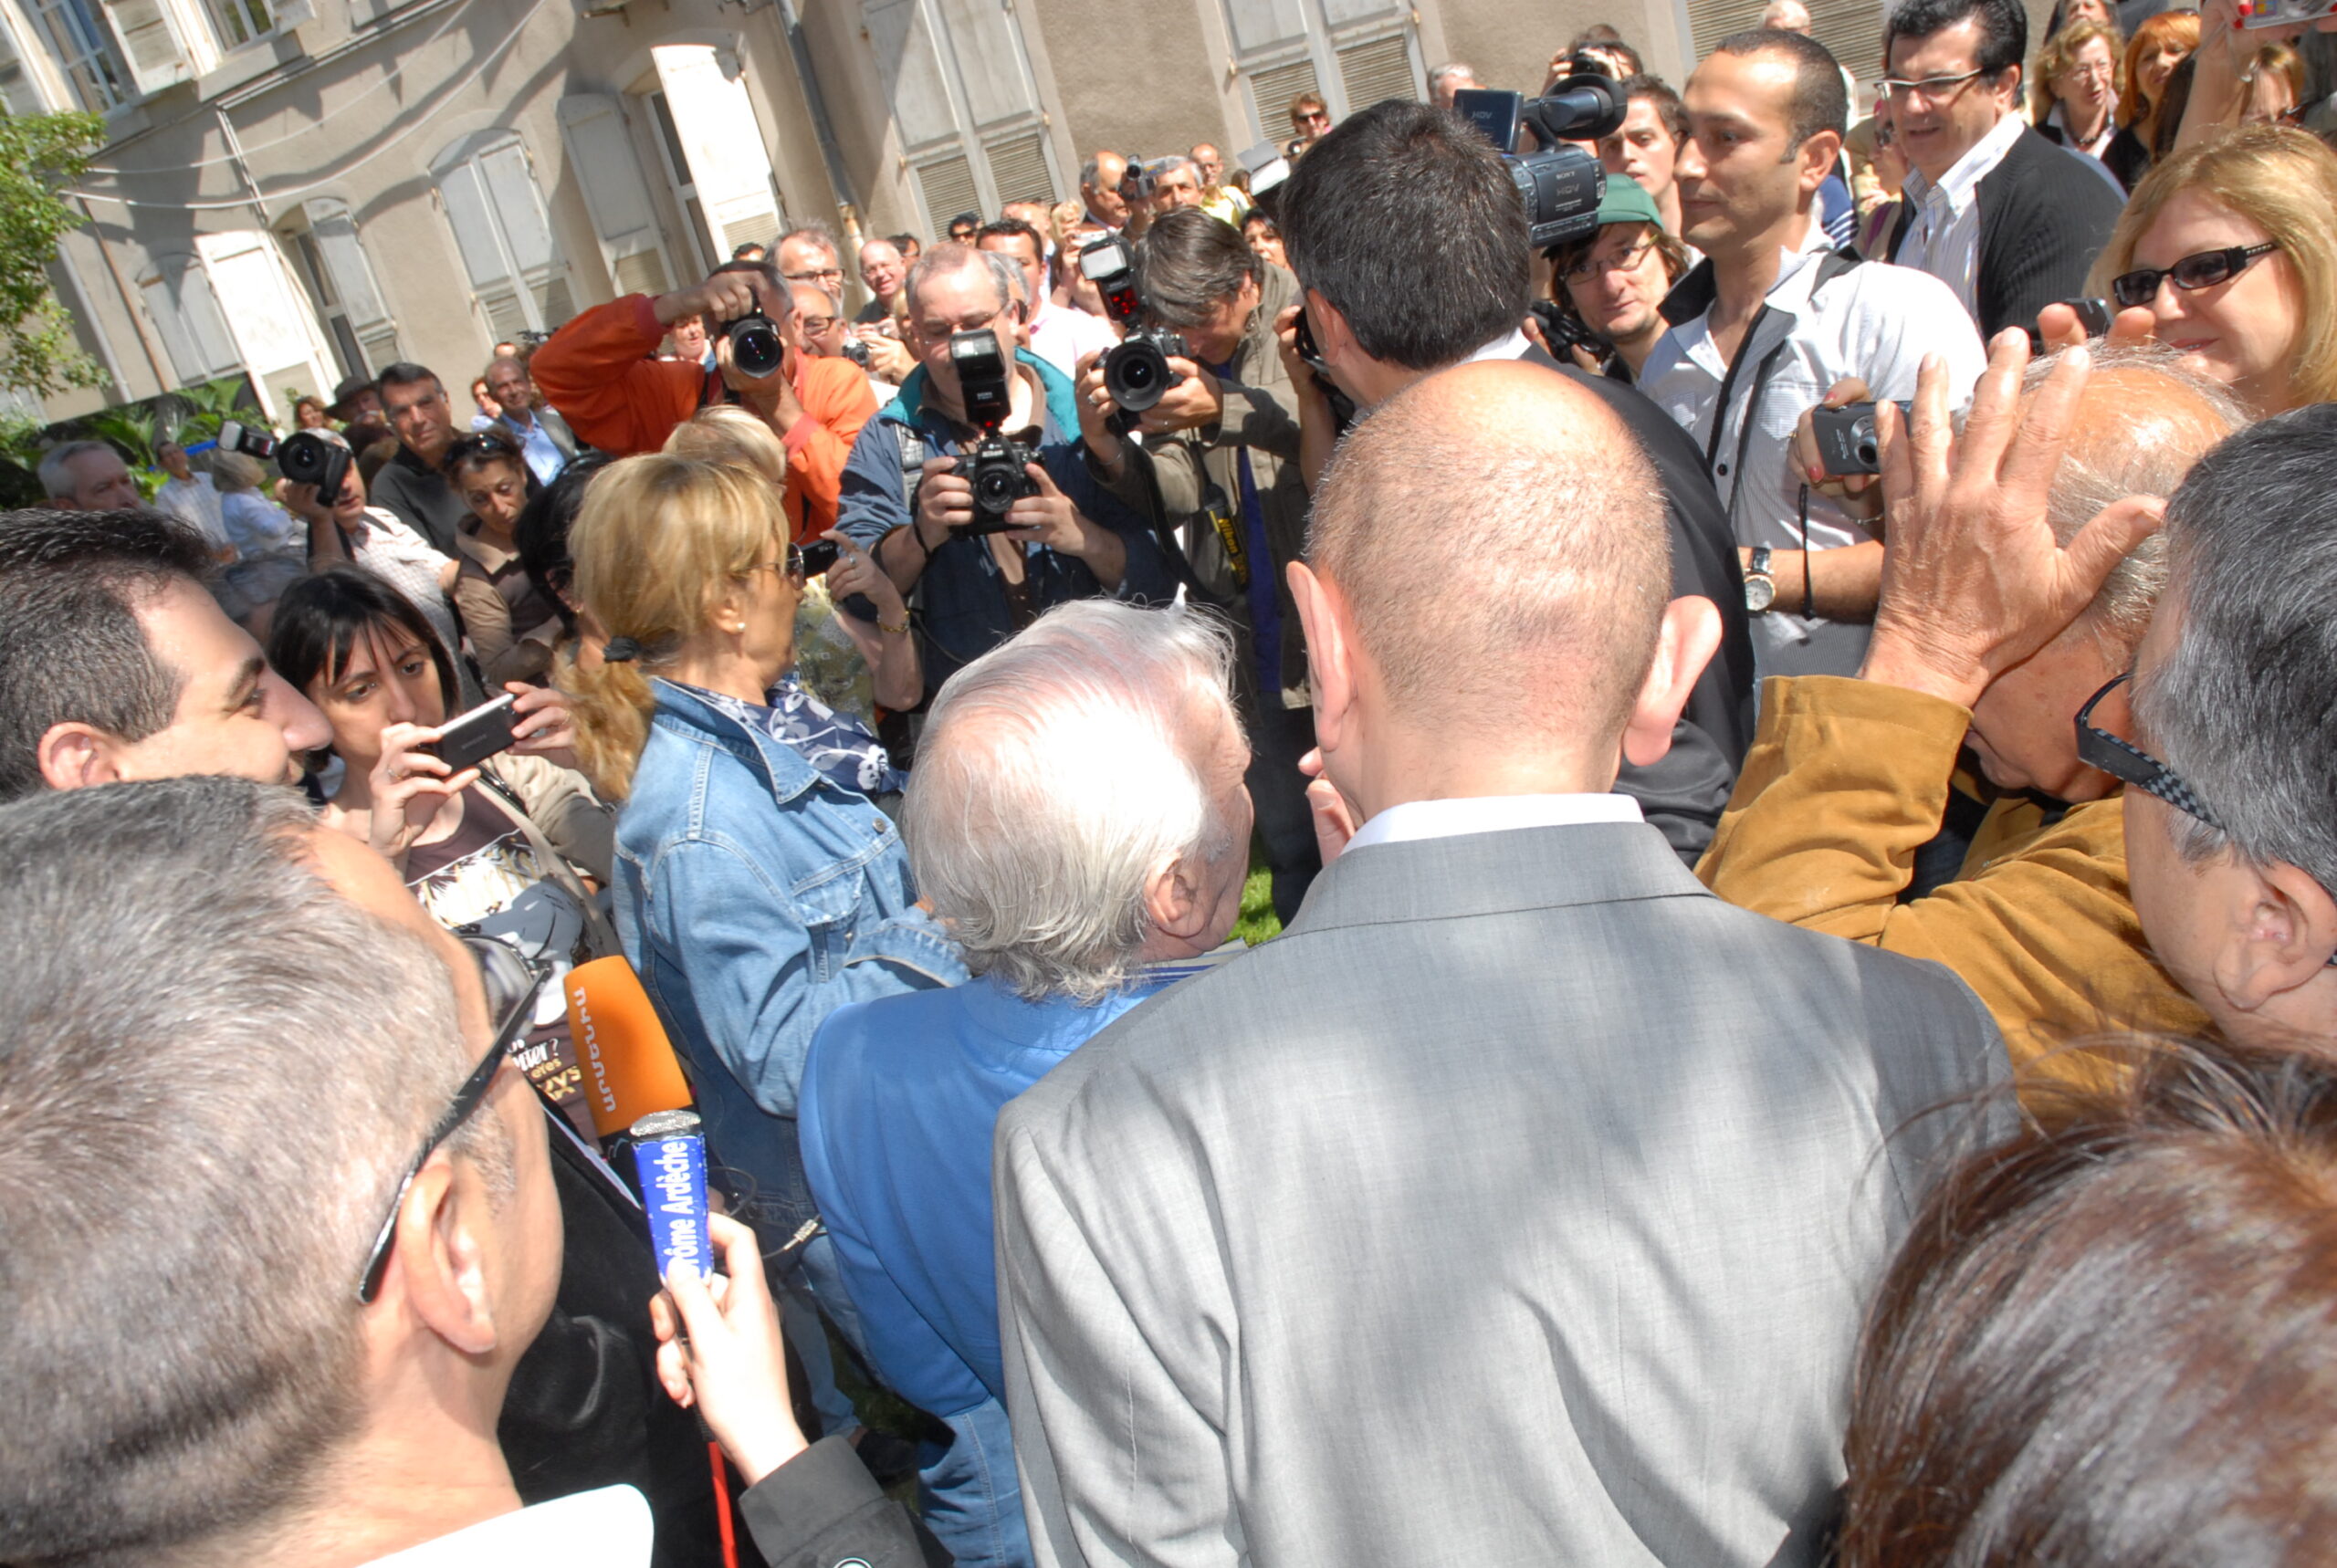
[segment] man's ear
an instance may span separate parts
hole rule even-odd
[[[489,1246],[488,1194],[475,1170],[458,1175],[453,1156],[444,1147],[434,1151],[406,1192],[399,1211],[391,1271],[416,1315],[453,1349],[465,1355],[487,1355],[496,1349],[498,1338],[486,1259]]]
[[[1832,131],[1821,131],[1808,137],[1798,151],[1800,185],[1805,191],[1815,193],[1838,166],[1842,145],[1842,137]]]
[[[80,721],[66,721],[51,726],[37,744],[37,762],[45,783],[52,789],[71,789],[120,781],[125,777],[121,768],[121,740],[109,732]]]
[[[2311,875],[2284,862],[2260,867],[2241,862],[2234,865],[2226,933],[2212,967],[2216,986],[2237,1009],[2251,1012],[2323,975],[2337,946],[2337,900]]]
[[[1357,690],[1356,649],[1349,641],[1344,603],[1335,586],[1316,575],[1304,561],[1294,561],[1287,567],[1287,578],[1305,634],[1318,746],[1327,756],[1336,751],[1351,735]]]
[[[1186,856],[1172,856],[1156,866],[1147,877],[1144,894],[1145,913],[1150,930],[1185,941],[1194,940],[1205,930],[1210,915],[1196,867]]]
[[[1675,725],[1695,684],[1718,647],[1723,629],[1717,607],[1703,596],[1682,596],[1668,603],[1660,624],[1656,652],[1625,727],[1622,749],[1627,761],[1644,768],[1661,760],[1669,751]]]

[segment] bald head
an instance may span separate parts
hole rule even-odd
[[[1771,0],[1763,12],[1761,26],[1766,28],[1808,35],[1812,29],[1812,17],[1801,0]]]
[[[1612,747],[1648,674],[1671,581],[1661,492],[1636,442],[1598,397],[1551,371],[1510,361],[1469,363],[1421,380],[1387,402],[1344,440],[1317,495],[1307,537],[1307,561],[1341,596],[1398,721],[1457,722],[1531,733],[1588,748]]]
[[[2055,536],[2067,544],[2100,510],[2128,495],[2171,496],[2200,456],[2248,421],[2246,413],[2223,386],[2183,367],[2180,353],[2156,344],[2131,345],[2095,342],[2088,346],[2096,369],[2080,400],[2075,421],[2048,502]],[[2089,613],[2092,632],[2129,650],[2138,643],[2165,578],[2164,535],[2154,533],[2133,550],[2106,580]],[[2059,360],[2059,354],[2032,363],[2026,382],[2033,391]]]

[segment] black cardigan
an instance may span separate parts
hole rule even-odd
[[[2081,165],[2079,155],[2057,146],[2027,126],[1995,169],[1980,180],[1977,193],[1980,219],[1975,305],[1982,336],[1990,338],[2008,325],[2034,329],[2038,312],[2047,305],[2081,295],[2091,263],[2108,240],[2122,208],[2116,193],[2098,173]],[[1889,256],[1895,260],[1913,221],[1915,206],[1909,203],[1889,241]]]

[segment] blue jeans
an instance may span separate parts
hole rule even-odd
[[[1022,1502],[1006,1409],[1001,1402],[990,1400],[944,1419],[953,1436],[947,1447],[928,1442],[921,1448],[920,1506],[923,1521],[952,1555],[959,1568],[1031,1568],[1033,1557]]]

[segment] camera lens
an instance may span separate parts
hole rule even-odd
[[[1853,423],[1852,430],[1852,442],[1860,461],[1871,466],[1879,461],[1879,442],[1873,419],[1863,416]]]
[[[285,478],[294,483],[313,485],[319,483],[323,474],[329,444],[309,433],[302,432],[287,438],[280,445],[278,455],[278,466]]]
[[[1117,406],[1131,413],[1140,413],[1158,404],[1172,380],[1167,361],[1156,345],[1141,341],[1126,342],[1112,350],[1106,362],[1106,387]]]
[[[985,465],[977,471],[973,486],[979,510],[1003,515],[1016,499],[1017,476],[1010,465],[1002,464]]]
[[[758,378],[766,377],[777,371],[783,362],[783,348],[775,329],[765,318],[750,317],[740,320],[732,327],[729,336],[733,363],[744,373]]]

